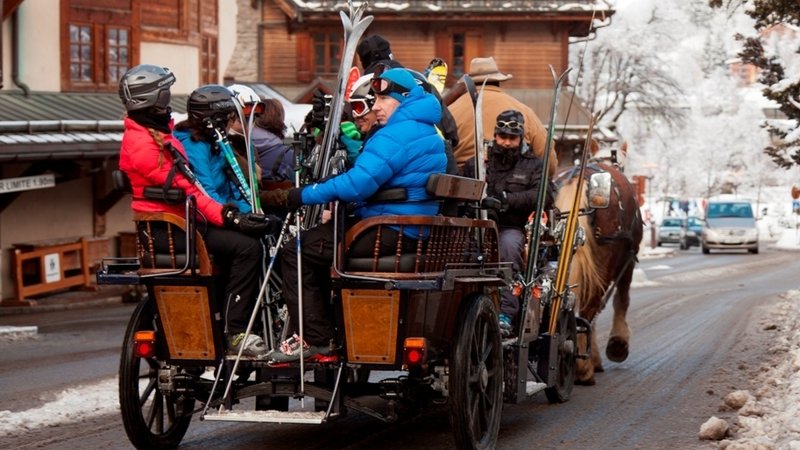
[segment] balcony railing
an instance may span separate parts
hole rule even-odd
[[[425,0],[383,1],[377,0],[369,2],[369,9],[374,12],[386,11],[390,12],[434,12],[465,13],[478,11],[485,12],[520,11],[539,11],[543,12],[562,11],[606,11],[611,9],[611,5],[605,0]],[[347,4],[345,0],[330,0],[302,1],[296,0],[295,4],[299,9],[307,11],[316,11],[337,10],[345,8]],[[359,1],[353,3],[359,5]]]

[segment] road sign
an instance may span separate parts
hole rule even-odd
[[[54,187],[55,185],[55,176],[52,174],[43,174],[40,175],[24,177],[0,179],[0,194],[21,191]]]

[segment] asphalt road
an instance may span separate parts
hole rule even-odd
[[[781,293],[798,288],[796,278],[800,265],[796,254],[762,249],[762,254],[718,253],[703,255],[695,248],[668,258],[641,261],[640,265],[648,281],[633,289],[629,320],[633,334],[629,359],[621,364],[605,362],[606,372],[598,374],[595,387],[576,386],[569,402],[550,406],[542,394],[527,404],[508,406],[503,410],[498,449],[607,449],[716,448],[715,444],[697,440],[699,426],[712,415],[720,416],[721,397],[734,390],[745,389],[762,364],[768,363],[767,349],[775,337],[763,325],[769,318],[769,308]],[[0,425],[4,419],[1,411],[21,411],[45,404],[67,387],[95,382],[115,376],[118,362],[120,343],[132,305],[117,305],[91,309],[0,317],[0,325],[39,325],[39,336],[35,339],[0,343]],[[229,424],[194,421],[180,447],[190,449],[225,448],[250,449],[261,448],[300,449],[344,448],[365,449],[454,448],[445,410],[434,410],[398,424],[385,424],[358,413],[324,425]],[[66,423],[0,436],[1,448],[130,448],[118,414],[108,414],[71,424]],[[600,343],[604,343],[610,327],[611,311],[604,311],[596,325]],[[112,392],[107,402],[118,402]]]

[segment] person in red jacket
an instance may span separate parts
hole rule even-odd
[[[182,216],[186,213],[183,202],[170,202],[145,197],[145,188],[157,188],[166,194],[167,189],[178,189],[197,199],[198,228],[216,265],[227,270],[224,303],[221,307],[223,313],[229,353],[237,353],[242,346],[244,356],[263,357],[267,350],[262,338],[252,334],[245,337],[245,332],[260,287],[259,276],[263,253],[259,238],[280,228],[280,218],[241,212],[234,206],[220,204],[207,195],[200,184],[195,181],[186,161],[186,154],[180,142],[172,134],[173,122],[171,118],[170,89],[176,78],[168,69],[144,63],[127,71],[120,80],[119,95],[127,111],[121,148],[119,166],[130,180],[132,191],[132,209],[137,212],[167,212]],[[152,236],[157,245],[166,247],[168,240],[166,228],[155,227]],[[174,238],[175,243],[184,243],[182,238]]]

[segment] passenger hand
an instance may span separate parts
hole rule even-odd
[[[286,207],[291,211],[293,211],[297,209],[303,205],[302,198],[302,188],[293,188],[288,191],[287,199],[287,203]]]
[[[507,197],[505,191],[499,196],[489,196],[485,198],[481,201],[481,208],[487,209],[491,209],[502,212],[508,209],[508,204]]]
[[[283,208],[287,208],[288,192],[290,192],[286,189],[272,189],[274,190],[260,191],[260,198],[263,205],[267,206]]]
[[[306,121],[312,128],[324,128],[326,116],[326,100],[324,94],[316,89],[313,94],[312,105],[312,109],[306,117]]]
[[[233,229],[253,237],[260,237],[280,231],[282,225],[281,219],[275,216],[267,216],[263,214],[253,213],[241,213],[236,206],[227,205],[223,207],[223,222],[227,228]]]

